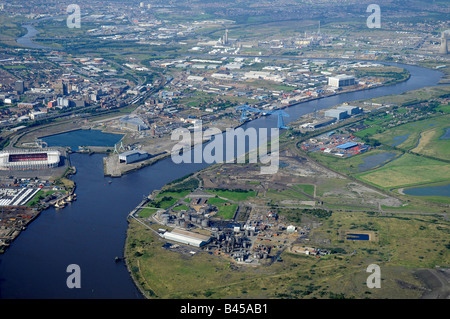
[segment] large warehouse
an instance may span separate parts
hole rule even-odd
[[[363,111],[363,109],[359,107],[355,106],[347,105],[342,105],[336,108],[336,109],[340,110],[345,111],[347,112],[349,116],[351,116],[362,113]]]
[[[210,237],[196,233],[175,228],[170,232],[165,232],[162,236],[163,238],[181,243],[197,247],[200,247],[206,244],[210,241]]]
[[[354,77],[349,75],[341,74],[342,75],[332,76],[334,77],[329,77],[328,81],[328,85],[333,87],[340,88],[346,86],[356,85],[355,79]]]
[[[18,170],[41,169],[57,167],[60,162],[60,152],[56,150],[17,150],[15,151],[6,151],[0,152],[0,170]]]
[[[129,151],[119,154],[119,162],[128,164],[143,160],[149,158],[149,154],[146,152],[138,150],[133,150]]]
[[[340,120],[344,119],[348,117],[348,112],[345,110],[337,109],[337,108],[335,109],[330,109],[325,111],[324,113],[325,117],[336,118],[334,119]]]

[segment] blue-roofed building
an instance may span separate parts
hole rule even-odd
[[[340,149],[349,149],[354,147],[358,145],[357,143],[352,142],[348,142],[337,146],[336,147]]]

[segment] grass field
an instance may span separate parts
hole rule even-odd
[[[229,203],[230,202],[221,198],[215,197],[212,198],[209,198],[208,200],[208,204],[214,205],[219,204]]]
[[[309,153],[309,157],[310,156],[334,170],[351,175],[360,173],[358,166],[364,163],[364,159],[370,156],[386,153],[394,153],[398,156],[401,155],[401,152],[393,150],[373,149],[373,150],[350,157],[342,158],[331,155],[324,154],[320,152],[315,152]],[[381,166],[384,162],[379,163]]]
[[[175,204],[179,199],[180,198],[178,198],[167,196],[168,197],[163,197],[158,199],[158,200],[151,201],[151,202],[147,204],[149,208],[150,207],[157,208],[166,209]]]
[[[299,184],[294,186],[303,192],[311,196],[314,196],[314,192],[315,186],[310,184]]]
[[[358,178],[382,188],[389,188],[407,186],[416,184],[437,182],[449,179],[450,173],[450,164],[436,160],[426,158],[406,153],[404,155],[393,161],[381,168],[370,172],[357,175]]]
[[[218,216],[219,216],[225,219],[231,219],[234,217],[234,213],[235,213],[238,206],[237,204],[233,204],[229,205],[217,205],[218,211],[219,212],[215,215]]]
[[[242,201],[246,200],[251,197],[255,197],[257,192],[253,191],[244,191],[228,190],[208,189],[207,192],[211,193],[220,197],[222,197],[232,201]]]
[[[434,87],[428,87],[410,91],[408,91],[398,95],[389,95],[375,98],[370,101],[375,103],[403,105],[401,104],[410,104],[430,101],[431,100],[439,96],[443,96],[450,93],[450,86],[436,86]]]
[[[411,150],[414,152],[447,160],[450,158],[450,139],[439,139],[444,134],[444,130],[450,126],[450,114],[445,115],[405,124],[386,130],[382,133],[373,135],[373,138],[377,140],[382,144],[391,145],[395,142],[394,137],[407,137],[404,141],[397,145],[396,147],[403,150]]]

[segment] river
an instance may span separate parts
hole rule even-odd
[[[141,200],[143,196],[173,180],[206,167],[210,164],[176,164],[169,158],[122,177],[113,179],[103,176],[102,155],[71,154],[71,162],[77,169],[77,173],[73,178],[77,185],[77,200],[62,210],[51,208],[43,212],[12,244],[4,254],[0,256],[0,298],[40,299],[67,298],[137,299],[142,297],[132,281],[123,262],[115,263],[114,258],[122,255],[127,228],[126,216]],[[399,94],[406,91],[436,85],[442,74],[437,71],[409,65],[401,65],[411,73],[410,79],[401,83],[369,90],[347,93],[310,101],[285,109],[290,116],[284,119],[286,123],[297,119],[302,115],[342,103],[388,95]],[[65,271],[69,264],[76,264],[80,266],[81,274],[81,288],[67,288],[66,280],[70,274]],[[276,127],[278,117],[271,115],[244,124],[243,128]]]
[[[52,19],[52,17],[47,17],[45,18],[37,19],[32,22],[23,25],[21,26],[27,29],[27,33],[21,37],[16,40],[17,43],[26,47],[33,48],[33,49],[52,50],[59,50],[50,47],[44,46],[41,45],[33,42],[32,39],[35,36],[39,33],[34,27],[32,23],[49,19]]]

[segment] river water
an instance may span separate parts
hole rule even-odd
[[[52,48],[35,43],[31,39],[39,33],[31,23],[25,24],[21,27],[23,27],[27,29],[27,33],[23,36],[17,39],[17,43],[24,46],[35,49],[50,50],[56,50]],[[35,22],[43,20],[51,19],[48,17],[36,20]]]
[[[4,254],[0,256],[0,298],[6,299],[17,298],[23,299],[78,298],[107,298],[134,299],[142,297],[132,281],[124,264],[114,262],[115,256],[122,256],[127,227],[126,217],[145,195],[173,180],[206,167],[210,164],[176,164],[169,158],[135,172],[114,179],[103,176],[102,155],[71,154],[71,162],[77,169],[77,173],[73,178],[77,185],[77,200],[62,210],[51,208],[43,212],[12,244]],[[411,74],[411,78],[405,82],[386,87],[338,95],[307,102],[285,109],[290,116],[285,119],[286,124],[312,111],[331,107],[341,103],[387,95],[396,94],[423,87],[436,85],[441,76],[441,72],[408,65],[399,65],[406,67]],[[70,264],[80,265],[81,275],[81,288],[67,288],[66,280],[70,274],[65,271]],[[242,127],[272,128],[277,126],[277,116],[271,115],[247,123]]]

